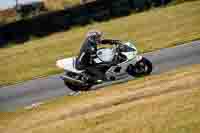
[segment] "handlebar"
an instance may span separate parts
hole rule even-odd
[[[123,45],[121,41],[120,43],[115,43],[114,46],[115,46],[114,49],[115,53],[118,54],[120,53],[120,46]]]

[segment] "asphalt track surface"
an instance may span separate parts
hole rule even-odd
[[[18,108],[27,108],[31,107],[36,106],[41,103],[47,101],[52,100],[58,97],[71,94],[72,92],[71,90],[64,86],[63,81],[58,77],[61,75],[53,75],[55,76],[50,76],[46,78],[32,80],[24,83],[19,84],[0,88],[0,111],[14,111]],[[188,43],[185,44],[170,48],[166,48],[152,52],[141,55],[151,60],[154,66],[153,73],[151,74],[158,74],[171,70],[175,69],[181,66],[184,66],[194,64],[200,64],[200,41],[196,41]],[[107,83],[103,85],[105,86],[109,85],[112,83]]]

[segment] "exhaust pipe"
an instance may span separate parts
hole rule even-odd
[[[68,76],[64,75],[60,76],[60,78],[66,82],[72,83],[75,84],[79,84],[84,85],[85,83],[83,81],[74,79]]]

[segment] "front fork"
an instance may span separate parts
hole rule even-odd
[[[143,56],[137,55],[136,58],[136,63],[142,60],[143,58]]]
[[[134,67],[135,65],[135,69],[136,73],[139,73],[145,70],[142,69],[145,69],[141,66],[144,65],[139,63],[142,63],[143,58],[144,57],[139,55],[136,57],[136,61]]]

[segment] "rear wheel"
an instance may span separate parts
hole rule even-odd
[[[135,66],[131,65],[128,67],[127,71],[130,75],[138,77],[137,76],[149,75],[152,71],[153,67],[151,62],[147,59],[143,57],[141,61],[137,62]]]
[[[90,89],[92,85],[84,85],[86,86],[81,85],[77,85],[64,81],[64,84],[70,89],[74,91],[88,91]]]
[[[84,83],[79,84],[81,83],[75,83],[74,81],[74,83],[70,81],[66,80],[64,80],[64,84],[70,89],[74,91],[84,91],[89,90],[89,88],[93,85],[88,84],[87,82],[89,77],[87,77],[89,76],[83,73],[82,75],[75,74],[77,73],[68,72],[67,74],[66,72],[66,75],[73,79],[78,80],[80,80],[84,82]]]

